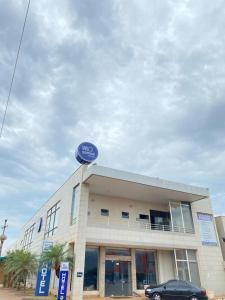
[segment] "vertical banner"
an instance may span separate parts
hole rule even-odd
[[[49,292],[50,281],[51,273],[51,263],[41,263],[38,270],[36,287],[35,292],[35,296],[48,296]],[[52,247],[53,246],[53,242],[51,241],[45,241],[43,242],[42,253],[45,252],[49,251]]]
[[[48,296],[49,292],[50,279],[51,273],[51,268],[50,264],[46,263],[42,263],[39,267],[37,279],[36,289],[35,292],[35,296]]]
[[[68,283],[69,269],[69,263],[67,262],[61,262],[60,267],[60,274],[59,281],[58,292],[58,296],[57,300],[66,300],[67,296],[67,287]]]
[[[217,245],[217,241],[214,224],[213,219],[213,215],[202,213],[198,213],[198,218],[200,230],[201,240],[203,245],[210,246],[215,246]]]

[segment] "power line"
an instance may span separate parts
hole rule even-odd
[[[24,21],[22,29],[21,38],[20,36],[19,46],[17,52],[16,59],[13,71],[11,80],[10,85],[9,91],[6,103],[4,114],[2,122],[0,134],[0,139],[2,136],[3,129],[5,122],[6,116],[9,103],[11,95],[12,88],[14,80],[16,70],[18,62],[21,46],[25,29],[27,18],[30,6],[30,4],[31,0],[28,0],[28,4],[27,7]]]

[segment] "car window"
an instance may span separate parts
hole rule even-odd
[[[166,286],[169,288],[184,289],[188,289],[188,284],[186,282],[180,281],[170,281],[172,282],[168,282]]]
[[[177,288],[178,284],[177,285],[177,281],[171,281],[167,283],[166,286],[166,287],[171,288]]]

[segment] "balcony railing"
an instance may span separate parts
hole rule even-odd
[[[153,224],[148,221],[146,221],[138,219],[134,222],[135,221],[130,221],[129,219],[116,222],[116,220],[113,220],[107,217],[101,217],[99,218],[88,218],[88,225],[91,226],[96,227],[100,227],[114,229],[122,229],[137,230],[156,231],[171,232],[182,233],[193,234],[195,233],[194,228],[186,228],[179,226],[175,226],[163,224]]]
[[[149,222],[147,222],[139,221],[140,227],[145,229],[148,230],[168,231],[172,232],[189,233],[193,234],[194,233],[194,229],[192,228],[186,228],[179,226],[175,226],[164,224],[153,224]]]

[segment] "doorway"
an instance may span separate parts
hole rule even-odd
[[[105,260],[105,295],[108,296],[131,296],[132,292],[131,283],[131,262],[129,261],[109,260]]]

